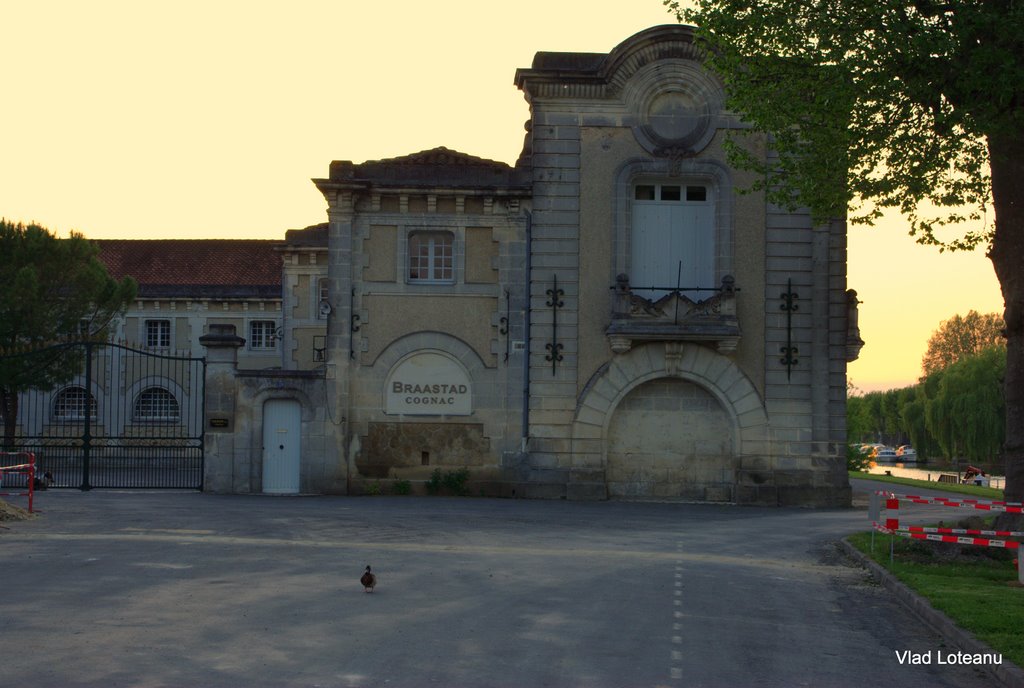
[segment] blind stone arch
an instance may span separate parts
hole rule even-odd
[[[649,381],[665,377],[678,377],[700,385],[715,397],[732,419],[736,455],[741,458],[771,458],[768,417],[762,400],[754,385],[731,359],[701,345],[675,342],[640,345],[621,355],[617,356],[598,372],[585,389],[577,405],[572,431],[578,461],[585,465],[606,465],[608,429],[617,406],[632,390]]]

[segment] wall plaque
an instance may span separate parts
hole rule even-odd
[[[408,415],[472,415],[472,384],[468,373],[458,361],[442,353],[427,351],[412,354],[398,363],[388,375],[385,385],[385,413]]]

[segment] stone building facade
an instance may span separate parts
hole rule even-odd
[[[746,125],[725,109],[722,85],[704,69],[690,27],[662,26],[638,33],[606,54],[541,53],[514,78],[531,107],[523,153],[514,166],[439,148],[389,160],[331,163],[328,176],[314,181],[328,203],[328,223],[289,232],[283,245],[283,374],[321,375],[327,415],[300,403],[320,452],[300,452],[301,491],[355,491],[466,468],[476,492],[495,495],[579,499],[677,499],[754,504],[840,505],[850,501],[845,469],[845,370],[860,346],[846,287],[846,226],[842,219],[815,226],[808,213],[775,208],[759,193],[740,193],[755,180],[727,163],[723,142]],[[761,138],[738,138],[765,160],[773,155]]]

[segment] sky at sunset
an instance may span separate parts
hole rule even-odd
[[[381,159],[441,146],[512,164],[521,150],[529,107],[512,82],[516,67],[529,67],[536,51],[607,52],[640,29],[674,21],[658,0],[522,0],[506,3],[465,0],[366,2],[350,0],[273,2],[228,0],[168,3],[34,0],[0,3],[0,86],[5,97],[0,120],[0,216],[17,221],[35,221],[61,234],[76,229],[91,238],[283,238],[285,230],[326,221],[326,203],[309,179],[327,176],[329,161]],[[943,319],[972,310],[1002,313],[1002,299],[991,265],[982,253],[951,254],[915,244],[897,215],[873,228],[850,227],[849,283],[862,300],[860,325],[866,344],[859,360],[849,365],[849,377],[864,392],[915,383],[928,339]]]

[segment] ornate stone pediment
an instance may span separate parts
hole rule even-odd
[[[722,285],[708,298],[695,300],[678,290],[672,291],[653,301],[632,292],[626,275],[619,275],[615,288],[615,300],[612,321],[606,331],[612,350],[616,353],[625,353],[638,341],[713,342],[721,354],[734,352],[741,334],[736,311],[736,290],[734,280],[729,276],[723,278]]]

